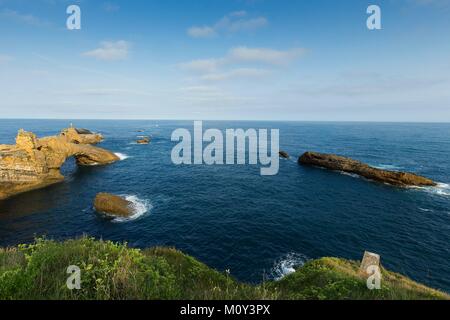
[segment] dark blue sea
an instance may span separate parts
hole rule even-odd
[[[428,285],[450,292],[450,171],[450,124],[345,123],[269,122],[205,122],[204,126],[224,130],[228,128],[280,128],[280,147],[292,156],[292,160],[280,160],[279,174],[275,176],[260,176],[260,166],[238,165],[208,166],[204,165],[178,166],[171,163],[171,150],[177,144],[171,141],[172,131],[177,128],[193,129],[192,121],[156,121],[0,120],[0,143],[13,143],[18,129],[23,128],[42,136],[55,134],[70,124],[103,133],[106,139],[100,146],[120,154],[123,160],[110,166],[77,168],[72,158],[62,167],[67,181],[54,186],[20,195],[0,203],[0,247],[30,242],[37,236],[59,239],[72,238],[85,234],[99,238],[127,242],[133,247],[173,246],[221,271],[229,269],[232,275],[243,281],[255,283],[287,273],[307,260],[325,256],[333,256],[360,260],[365,250],[380,253],[384,266]],[[307,150],[345,155],[382,168],[415,172],[441,182],[437,188],[401,189],[330,171],[299,166],[296,158]],[[142,214],[129,221],[110,220],[95,213],[91,206],[97,192],[108,192],[125,195],[139,206]],[[148,145],[135,145],[136,135],[152,135],[153,141]]]

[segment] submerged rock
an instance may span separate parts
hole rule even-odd
[[[7,198],[20,193],[44,187],[65,180],[60,171],[60,169],[68,157],[75,157],[79,165],[104,165],[112,163],[120,159],[112,152],[90,145],[92,143],[96,143],[102,140],[101,135],[91,134],[79,134],[73,127],[62,131],[60,135],[47,137],[39,139],[33,133],[20,130],[17,136],[15,145],[0,145],[0,200]]]
[[[146,136],[143,137],[138,140],[137,141],[138,144],[149,144],[151,140],[150,137]]]
[[[94,207],[97,212],[103,213],[111,215],[123,217],[127,217],[131,216],[134,212],[133,211],[133,203],[121,197],[112,194],[104,193],[99,193],[96,197],[94,203]]]
[[[374,168],[366,164],[359,161],[344,157],[331,154],[324,154],[312,152],[307,152],[298,159],[299,164],[306,165],[311,165],[333,170],[345,172],[359,175],[368,179],[401,187],[414,186],[436,186],[437,184],[433,181],[429,179],[412,173],[391,171]]]
[[[290,157],[288,153],[284,151],[279,151],[279,155],[280,157],[285,159],[289,159]]]

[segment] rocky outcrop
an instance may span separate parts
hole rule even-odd
[[[137,140],[137,144],[149,144],[151,140],[150,137],[146,136],[141,136],[143,137],[139,137],[141,138]]]
[[[94,207],[97,212],[115,216],[124,217],[130,217],[133,213],[133,203],[121,197],[112,194],[104,193],[99,193],[96,197],[94,203]]]
[[[307,152],[298,159],[299,164],[316,166],[332,170],[340,171],[359,175],[365,178],[376,181],[402,187],[413,186],[436,186],[437,184],[433,181],[427,178],[410,173],[383,170],[372,167],[364,163],[348,158],[331,154],[324,154],[312,152]]]
[[[78,165],[105,165],[120,160],[116,155],[106,150],[90,145],[102,141],[103,137],[97,134],[80,134],[73,127],[62,131],[59,135],[39,139],[33,133],[20,130],[17,136],[15,145],[0,145],[0,200],[27,191],[44,187],[65,180],[60,171],[60,169],[68,157],[75,157]]]
[[[285,159],[289,159],[290,157],[288,153],[284,151],[279,151],[279,155],[280,157]]]
[[[77,144],[95,144],[99,143],[103,140],[103,136],[100,134],[95,134],[90,131],[86,129],[80,129],[74,128],[70,127],[72,128],[65,129],[61,131],[60,136],[65,137],[71,142]]]

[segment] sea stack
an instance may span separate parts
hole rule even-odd
[[[332,154],[325,154],[313,152],[307,152],[301,156],[298,161],[300,165],[310,165],[337,171],[355,174],[371,180],[396,186],[404,187],[415,186],[436,186],[437,184],[432,180],[412,173],[404,172],[390,171],[378,169],[356,160]]]
[[[98,193],[94,201],[94,207],[97,212],[115,216],[124,217],[130,217],[133,213],[133,203],[121,197],[112,194],[106,193]]]

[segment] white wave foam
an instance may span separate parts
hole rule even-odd
[[[271,277],[276,280],[279,280],[290,274],[294,273],[298,268],[303,266],[309,259],[305,255],[297,253],[289,253],[276,261],[272,269],[271,273]]]
[[[118,158],[122,161],[127,159],[130,158],[129,156],[123,153],[120,153],[118,152],[114,154],[118,157],[120,157]]]
[[[450,196],[450,184],[444,183],[437,183],[437,185],[436,186],[426,187],[413,187],[416,189],[422,190],[429,193],[435,194],[440,196],[444,196],[446,197]]]
[[[450,185],[445,183],[438,183],[437,186],[431,188],[433,189],[433,190],[436,194],[446,196],[450,196]]]
[[[148,200],[144,200],[139,198],[135,195],[122,195],[126,200],[131,202],[134,214],[130,216],[125,218],[126,217],[116,217],[112,220],[115,222],[126,222],[135,220],[143,216],[147,213],[152,209],[152,206]]]
[[[404,169],[400,166],[393,165],[387,164],[380,164],[376,165],[373,165],[373,167],[378,169],[385,170],[399,170]]]
[[[360,178],[362,177],[357,174],[347,172],[341,171],[338,172],[341,173],[341,174],[355,178]]]
[[[428,209],[419,207],[419,211],[420,210],[424,212],[432,212],[433,210],[432,209]]]

